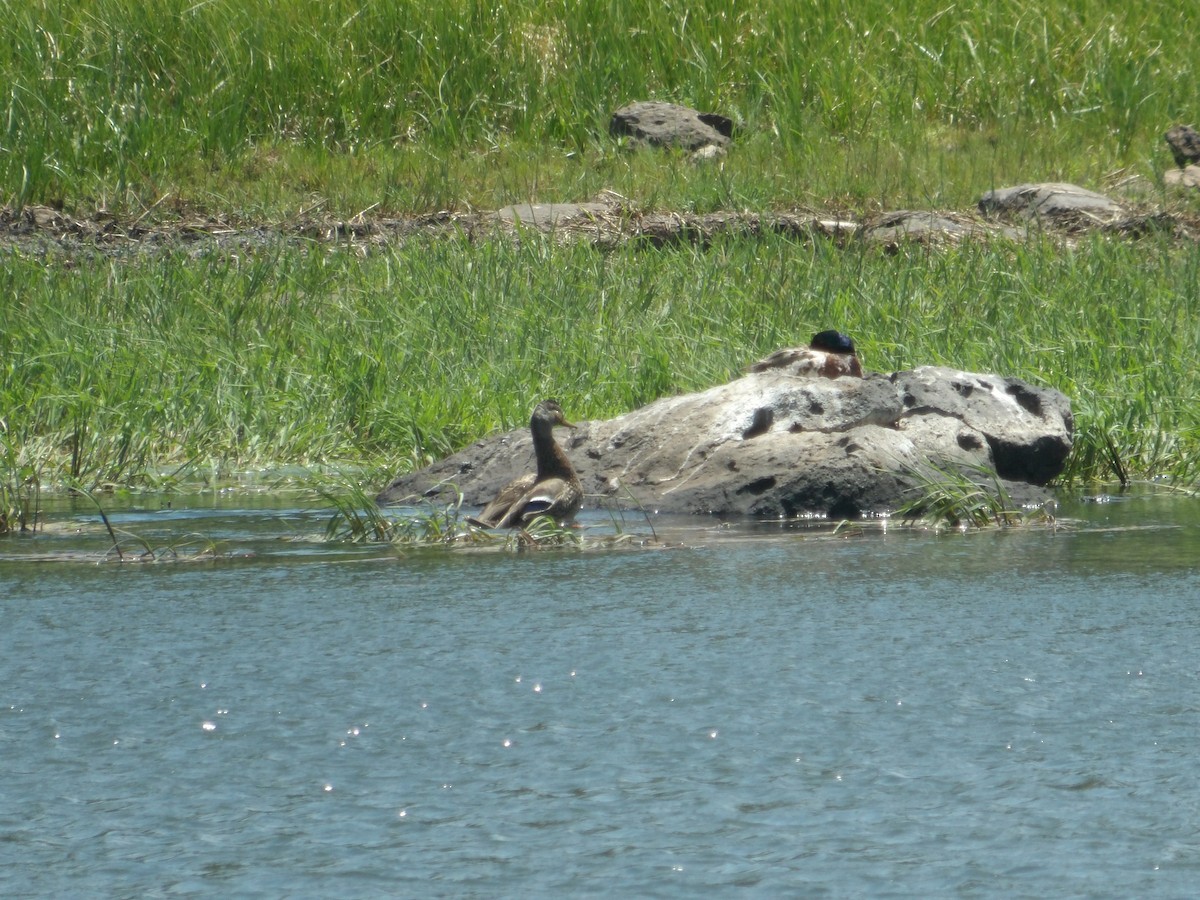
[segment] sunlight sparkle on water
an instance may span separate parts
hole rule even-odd
[[[412,554],[402,578],[381,578],[342,546],[297,559],[279,531],[316,532],[304,499],[252,513],[204,510],[203,526],[267,549],[252,569],[233,564],[122,578],[119,631],[105,597],[111,577],[74,564],[59,572],[22,561],[2,570],[29,606],[5,620],[10,645],[44,652],[0,654],[8,685],[29,707],[0,707],[0,732],[17,754],[1,790],[53,839],[16,830],[21,852],[0,883],[17,876],[57,897],[153,890],[164,873],[181,887],[218,881],[227,893],[300,893],[315,880],[334,894],[378,884],[421,883],[484,895],[561,893],[562,885],[604,885],[616,895],[751,892],[872,896],[899,871],[913,896],[944,896],[990,880],[1014,895],[1187,896],[1195,807],[1187,788],[1200,726],[1195,710],[1196,664],[1182,649],[1196,642],[1200,511],[1188,511],[1182,528],[1129,533],[1132,546],[1116,545],[1118,503],[1072,534],[1050,537],[1026,528],[936,539],[908,529],[868,543],[800,539],[757,524],[714,539],[706,522],[667,522],[694,552],[634,556],[625,550],[515,562],[487,554]],[[222,679],[214,700],[238,704],[238,716],[186,693],[197,670]],[[827,588],[818,596],[778,587],[794,571],[814,572]],[[347,792],[321,802],[306,791],[322,771],[342,781]],[[598,678],[563,686],[563,662],[571,655]],[[865,566],[887,584],[867,590],[836,575]],[[884,701],[892,690],[911,691],[915,707],[893,717]],[[570,588],[545,605],[535,587],[560,575]],[[179,841],[171,824],[187,816],[199,824],[202,839]],[[383,710],[379,735],[341,717]],[[351,614],[329,617],[330,597],[353,597]],[[396,556],[381,546],[365,556],[390,568]],[[1190,530],[1176,555],[1166,553],[1171,534]],[[467,601],[429,604],[429,588]],[[131,740],[107,738],[113,755],[98,748],[118,724]],[[731,603],[742,592],[763,595],[771,602]],[[902,712],[908,700],[892,693],[891,712]],[[797,846],[796,827],[816,835]]]

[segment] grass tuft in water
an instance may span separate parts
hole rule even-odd
[[[191,533],[173,537],[163,543],[153,543],[144,537],[133,532],[113,527],[103,506],[98,497],[90,491],[75,489],[74,493],[85,497],[94,504],[112,544],[104,554],[102,561],[115,560],[122,563],[137,562],[158,562],[205,561],[218,559],[224,556],[218,543],[207,536]]]
[[[447,490],[437,492],[440,497],[448,493],[453,497],[449,502],[439,502],[423,497],[399,504],[405,511],[399,515],[387,512],[377,505],[360,480],[344,479],[335,486],[322,487],[317,492],[332,508],[333,512],[326,526],[326,540],[356,543],[387,543],[417,546],[455,543],[471,536],[471,529],[461,512],[462,494],[451,485],[443,485]]]
[[[401,548],[433,547],[486,549],[513,552],[527,552],[554,549],[587,550],[660,546],[647,513],[641,511],[651,537],[627,529],[620,513],[612,512],[612,530],[560,523],[551,516],[538,516],[521,528],[498,530],[482,528],[470,523],[464,510],[462,494],[451,484],[445,483],[432,490],[429,496],[409,498],[386,511],[378,506],[359,480],[348,478],[320,489],[319,493],[333,511],[326,528],[326,541],[370,544],[386,544]]]
[[[538,516],[523,528],[500,531],[481,528],[469,523],[462,509],[463,497],[454,485],[447,483],[440,485],[427,496],[410,498],[399,503],[389,512],[378,506],[359,480],[344,479],[340,485],[323,487],[317,492],[334,509],[326,527],[326,540],[356,543],[381,543],[404,547],[442,546],[459,547],[488,547],[522,551],[560,547],[581,547],[583,542],[580,529],[560,524],[550,516]],[[450,500],[431,499],[450,495]]]
[[[227,555],[221,548],[220,543],[204,535],[193,533],[181,535],[161,544],[152,543],[143,537],[124,530],[114,530],[112,536],[114,543],[104,557],[105,561],[115,559],[123,563],[136,562],[146,563],[183,562],[201,562],[222,559]]]
[[[17,445],[11,440],[6,422],[0,418],[0,536],[11,534],[34,534],[41,523],[41,496],[43,456],[34,447]]]
[[[1005,486],[994,473],[984,467],[970,467],[975,479],[966,472],[947,469],[931,465],[923,470],[910,470],[908,474],[919,483],[910,491],[915,495],[897,509],[895,515],[907,525],[919,521],[940,529],[949,528],[961,530],[991,528],[1005,528],[1035,524],[1054,524],[1053,518],[1045,508],[1024,509],[1014,502]]]

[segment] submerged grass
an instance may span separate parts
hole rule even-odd
[[[1015,503],[1001,480],[990,470],[978,468],[973,472],[953,471],[934,466],[928,466],[922,470],[911,472],[917,484],[911,491],[913,496],[899,507],[894,514],[903,522],[909,524],[919,521],[931,524],[937,529],[952,528],[961,530],[999,527],[1003,528],[1034,524],[1054,524],[1054,519],[1044,506],[1028,509]]]
[[[420,496],[387,511],[375,505],[372,492],[356,479],[341,479],[339,484],[323,487],[319,493],[333,511],[326,528],[326,540],[359,543],[382,543],[405,549],[436,546],[460,548],[466,547],[523,551],[563,548],[583,549],[586,541],[580,528],[559,523],[549,516],[539,516],[522,528],[499,530],[486,529],[471,524],[462,508],[463,496],[450,484],[439,495],[449,495],[451,499],[442,501]],[[628,540],[628,535],[619,534],[589,541],[590,545],[610,547]]]
[[[671,393],[703,388],[738,375],[751,360],[832,325],[853,334],[867,369],[884,372],[928,363],[1015,375],[1063,390],[1074,402],[1078,439],[1065,482],[1169,474],[1187,482],[1200,476],[1200,316],[1200,253],[1151,239],[1135,244],[1095,237],[1068,251],[1052,241],[978,243],[934,251],[914,246],[895,254],[777,236],[647,251],[631,245],[611,252],[530,235],[521,242],[420,241],[370,254],[284,244],[257,254],[142,254],[129,259],[85,258],[66,265],[12,255],[0,270],[0,409],[5,411],[0,471],[9,519],[34,485],[155,487],[175,478],[218,478],[245,468],[351,463],[396,472],[422,465],[491,430],[521,426],[537,398],[557,395],[575,418],[609,417]]]

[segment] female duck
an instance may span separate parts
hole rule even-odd
[[[755,373],[776,369],[786,369],[794,374],[830,378],[845,376],[863,378],[863,371],[850,337],[836,330],[825,330],[814,335],[808,347],[780,349],[754,364],[748,370]]]
[[[582,486],[573,467],[552,434],[556,425],[571,428],[576,427],[566,420],[558,401],[550,399],[540,402],[533,411],[530,422],[537,472],[527,474],[508,483],[477,517],[468,518],[468,522],[481,527],[502,528],[524,525],[537,516],[548,515],[559,521],[570,520],[581,507],[583,498]]]

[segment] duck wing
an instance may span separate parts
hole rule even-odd
[[[467,522],[478,527],[493,528],[507,516],[517,502],[521,500],[529,493],[536,483],[536,473],[528,473],[511,481],[500,490],[494,499],[485,506],[478,516],[466,518]]]
[[[506,514],[498,521],[495,527],[502,528],[523,524],[540,515],[549,515],[559,520],[570,519],[582,506],[582,490],[576,480],[558,477],[550,477],[536,483],[510,507]]]
[[[837,353],[809,348],[785,348],[777,351],[753,364],[748,371],[752,373],[759,373],[775,369],[783,369],[795,375],[834,378],[844,376],[863,377],[862,366],[854,353]]]
[[[778,349],[769,355],[751,365],[748,370],[752,373],[758,373],[777,368],[785,368],[812,353],[811,349],[806,347]]]

